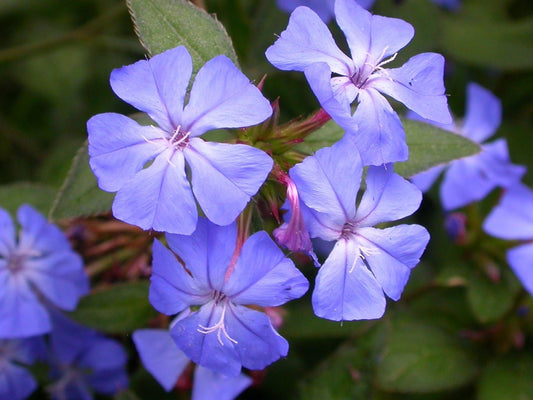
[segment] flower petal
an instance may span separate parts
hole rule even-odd
[[[2,362],[2,367],[0,370],[0,398],[12,400],[23,400],[29,397],[37,388],[37,382],[27,370],[17,365],[5,362]]]
[[[401,121],[386,99],[378,92],[372,88],[360,91],[358,97],[359,103],[353,117],[354,121],[359,128],[355,131],[348,130],[348,134],[352,135],[356,145],[360,152],[363,165],[381,165],[389,162],[404,161],[408,159],[408,148],[405,139],[405,135]]]
[[[227,376],[210,370],[201,366],[197,366],[194,375],[194,382],[192,392],[192,400],[204,400],[208,399],[227,400],[233,400],[242,392],[252,384],[252,379],[242,373],[235,377],[231,376]]]
[[[524,167],[515,165],[510,163],[507,147],[505,139],[500,139],[492,143],[482,146],[482,152],[476,155],[454,161],[450,166],[445,174],[440,190],[441,201],[445,210],[450,210],[464,206],[472,202],[480,200],[484,197],[497,186],[509,186],[519,181],[521,177],[526,171]]]
[[[226,324],[229,335],[237,341],[234,347],[240,359],[242,366],[252,370],[260,370],[264,368],[280,358],[287,355],[289,347],[288,342],[275,331],[268,316],[261,312],[256,311],[246,307],[235,305],[237,306],[230,306],[226,315]]]
[[[529,240],[533,239],[533,190],[522,184],[516,184],[506,191],[498,204],[487,217],[483,225],[483,229],[491,235],[499,238],[511,240]]]
[[[198,136],[210,130],[220,128],[231,128],[244,127],[257,124],[263,121],[273,113],[269,102],[258,89],[226,56],[220,55],[207,62],[198,72],[191,90],[189,102],[185,108],[183,118],[183,129],[190,132],[192,136]]]
[[[89,146],[90,165],[93,172],[98,179],[98,185],[103,190],[111,192],[117,191],[152,159],[167,147],[166,134],[159,128],[152,126],[141,126],[133,120],[123,115],[112,113],[94,115],[87,123]]]
[[[386,303],[383,291],[373,275],[364,264],[357,241],[352,239],[340,239],[320,269],[316,279],[315,287],[312,297],[313,310],[318,317],[336,321],[380,318],[384,312]]]
[[[429,190],[433,184],[438,178],[442,172],[446,167],[445,165],[438,165],[415,175],[410,178],[411,182],[416,186],[423,192],[425,192]]]
[[[16,246],[15,241],[15,227],[12,219],[9,213],[5,209],[0,208],[0,258],[8,258],[13,252]]]
[[[417,187],[400,176],[394,173],[392,164],[380,167],[372,166],[368,168],[366,179],[366,189],[357,210],[356,220],[357,226],[373,226],[383,222],[395,221],[410,215],[418,209],[423,196]]]
[[[190,235],[166,235],[167,241],[170,247],[184,262],[187,269],[191,273],[193,278],[197,284],[210,290],[220,290],[224,283],[226,272],[232,259],[235,248],[237,237],[237,231],[236,224],[232,224],[225,226],[219,226],[210,222],[204,218],[199,218],[198,225],[196,231]]]
[[[202,328],[209,328],[213,327],[220,321],[225,308],[222,306],[217,306],[214,301],[211,301],[189,316],[175,323],[171,330],[171,335],[179,349],[183,351],[193,362],[219,373],[230,376],[238,376],[241,370],[242,365],[238,354],[235,348],[236,344],[228,339],[221,329],[215,329],[210,333],[203,333]],[[227,332],[229,337],[238,341],[229,330]]]
[[[486,89],[475,83],[469,83],[467,87],[467,103],[465,116],[462,130],[462,134],[475,142],[480,143],[484,141],[493,135],[501,124],[502,114],[502,107],[499,99]]]
[[[530,243],[523,245],[508,250],[507,255],[507,259],[509,264],[519,279],[526,290],[533,296],[533,244]]]
[[[178,151],[173,154],[171,150],[167,150],[156,158],[152,165],[138,173],[118,191],[113,204],[113,213],[116,218],[138,226],[145,230],[152,229],[172,233],[189,234],[194,231],[197,221],[197,210],[190,186],[185,173],[184,155]]]
[[[167,315],[173,315],[183,310],[189,306],[202,304],[206,302],[205,296],[209,295],[211,289],[203,287],[202,282],[197,283],[186,271],[173,254],[163,245],[156,239],[154,239],[153,250],[152,274],[149,292],[149,301],[158,311]]]
[[[127,361],[127,356],[125,350],[119,343],[114,340],[98,335],[90,345],[79,360],[80,365],[91,371],[86,378],[88,383],[94,391],[98,393],[111,395],[128,387],[128,377],[125,368]]]
[[[184,153],[192,172],[192,187],[197,200],[208,219],[219,225],[226,225],[232,223],[246,205],[252,196],[256,194],[268,175],[272,167],[273,161],[267,154],[260,150],[247,145],[206,142],[199,138],[193,138]]]
[[[314,63],[327,63],[333,72],[346,76],[351,76],[353,62],[337,46],[328,28],[316,13],[307,7],[298,7],[291,14],[287,28],[273,45],[268,48],[265,54],[270,63],[280,70],[293,70],[302,71]]]
[[[291,178],[296,185],[301,198],[307,207],[325,216],[320,218],[323,223],[331,228],[340,232],[344,224],[355,216],[355,204],[362,172],[362,166],[357,156],[357,151],[348,139],[344,139],[331,147],[318,150],[314,156],[308,157],[301,163],[294,166],[289,172]]]
[[[185,354],[178,349],[168,330],[156,329],[142,329],[134,332],[132,338],[143,364],[146,369],[163,387],[168,392],[174,387],[178,379],[190,361]]]
[[[145,112],[167,132],[173,132],[181,123],[183,105],[186,92],[192,72],[192,60],[187,50],[183,45],[154,56],[148,60],[142,60],[130,65],[111,71],[110,83],[113,90],[120,98],[140,110]]]
[[[2,322],[0,325],[0,338],[16,338],[40,335],[49,332],[51,328],[50,319],[47,311],[39,301],[36,296],[32,291],[29,285],[19,273],[17,276],[10,276],[8,272],[0,271],[0,287],[4,288],[0,292],[0,319]]]
[[[281,305],[293,299],[301,297],[307,290],[309,285],[307,280],[295,266],[293,262],[278,248],[266,232],[262,231],[256,233],[247,239],[243,246],[235,267],[224,287],[224,292],[235,304],[264,306],[264,307]]]
[[[414,28],[408,23],[399,19],[372,15],[353,0],[337,0],[335,6],[335,12],[337,23],[346,36],[355,65],[361,68],[365,62],[376,63],[389,56],[395,53],[409,43],[414,34]]]
[[[371,86],[383,93],[388,95],[401,102],[407,107],[424,118],[441,123],[447,124],[453,121],[448,108],[443,79],[444,71],[444,56],[434,53],[423,53],[412,57],[401,68],[388,69],[380,73],[381,77],[377,79],[372,79]]]
[[[399,225],[387,229],[363,228],[359,229],[357,233],[361,254],[385,293],[393,300],[398,300],[409,278],[410,270],[418,264],[429,240],[429,234],[424,227],[417,225]]]

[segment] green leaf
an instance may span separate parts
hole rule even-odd
[[[418,321],[398,318],[392,321],[381,360],[377,367],[377,382],[379,387],[386,391],[405,393],[429,393],[458,388],[472,381],[477,371],[477,367],[472,353],[459,338],[433,325],[428,325]]]
[[[406,140],[409,147],[409,158],[407,162],[395,163],[394,168],[397,173],[407,178],[426,170],[434,166],[444,164],[457,159],[477,154],[480,150],[479,145],[462,136],[444,130],[423,122],[403,118],[402,122],[406,133]]]
[[[479,145],[462,136],[449,132],[427,123],[406,119],[402,120],[406,136],[406,140],[409,147],[409,161],[394,164],[395,172],[407,178],[437,165],[444,164],[457,159],[473,155],[480,151]],[[344,130],[332,119],[322,127],[308,136],[303,143],[298,145],[298,150],[311,154],[324,147],[330,146],[342,138]]]
[[[121,391],[114,396],[114,400],[141,400],[133,391],[129,390],[124,390],[122,391]]]
[[[57,192],[57,189],[44,185],[36,183],[20,182],[22,183],[17,183],[0,186],[0,206],[14,216],[19,206],[26,203],[31,205],[46,216],[52,205]]]
[[[202,10],[185,0],[126,0],[133,21],[135,30],[142,44],[151,56],[181,45],[186,46],[192,57],[195,72],[206,62],[217,55],[225,54],[237,65],[237,58],[231,40],[220,22]]]
[[[482,372],[478,385],[478,391],[477,400],[533,400],[533,362],[533,355],[529,354],[513,354],[501,359],[495,360],[486,367]]]
[[[512,272],[506,269],[502,269],[499,282],[494,282],[486,275],[477,270],[472,272],[469,279],[467,294],[468,301],[473,312],[479,321],[484,323],[488,323],[496,321],[509,311],[513,307],[516,296],[521,292],[521,285]]]
[[[149,282],[145,281],[137,281],[139,282],[124,283],[111,286],[94,292],[82,298],[76,310],[70,314],[72,318],[82,324],[106,333],[117,334],[121,334],[130,333],[134,330],[145,326],[148,320],[157,314],[148,301],[148,294]]]
[[[63,184],[55,200],[50,213],[50,217],[54,220],[84,216],[89,216],[110,211],[114,194],[105,192],[99,189],[97,183],[96,179],[89,166],[89,158],[87,148],[87,143],[78,150],[66,179]]]
[[[451,18],[444,20],[442,26],[442,46],[447,54],[461,62],[483,67],[491,67],[511,71],[529,69],[533,66],[533,17],[518,20],[502,21],[489,19]]]

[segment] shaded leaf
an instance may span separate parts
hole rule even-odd
[[[468,18],[456,19],[449,18],[443,21],[442,30],[442,46],[447,54],[461,62],[484,67],[492,67],[507,70],[521,70],[533,67],[533,18],[509,21],[502,21],[489,19],[479,20]]]
[[[398,319],[392,320],[381,361],[377,366],[377,382],[379,387],[386,391],[405,393],[429,393],[458,388],[472,381],[477,373],[477,366],[472,353],[459,338],[438,327],[426,324],[418,320]]]
[[[125,390],[121,391],[114,396],[114,400],[140,400],[140,399],[133,391],[129,390]]]
[[[109,333],[131,333],[133,330],[144,327],[149,319],[156,315],[155,311],[152,307],[148,300],[148,295],[149,281],[139,281],[114,285],[94,292],[82,298],[76,310],[69,316],[78,322],[102,332]]]
[[[482,371],[478,386],[477,400],[533,400],[533,367],[533,356],[530,354],[513,354],[501,359],[495,360],[491,363]]]
[[[98,188],[97,181],[90,168],[87,144],[84,144],[78,151],[73,161],[69,172],[55,200],[50,213],[50,217],[54,220],[84,216],[89,216],[110,211],[114,194],[105,192]]]
[[[217,55],[225,54],[237,65],[237,57],[231,41],[222,24],[204,11],[185,0],[126,0],[133,21],[135,30],[142,44],[151,56],[181,45],[186,46],[193,60],[194,71],[196,71],[206,62]]]
[[[17,209],[23,204],[29,204],[42,213],[46,215],[52,206],[55,197],[57,193],[57,189],[43,184],[24,182],[4,185],[0,185],[0,207],[8,211],[11,215],[15,215]]]

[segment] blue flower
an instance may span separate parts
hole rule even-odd
[[[464,121],[461,125],[451,124],[439,126],[442,128],[466,137],[475,142],[481,144],[481,152],[476,155],[453,161],[449,166],[437,166],[412,177],[412,181],[423,191],[428,190],[445,168],[446,170],[443,181],[440,187],[440,196],[442,205],[445,210],[452,210],[482,199],[497,186],[506,187],[519,181],[525,172],[525,167],[514,165],[510,162],[506,140],[502,138],[487,144],[482,144],[485,140],[494,135],[501,122],[501,102],[491,92],[474,83],[470,83],[467,88],[467,108]],[[410,114],[411,118],[420,119],[416,114]]]
[[[443,81],[444,58],[439,54],[425,53],[414,56],[400,68],[388,69],[383,67],[395,58],[397,51],[409,43],[414,34],[414,28],[403,20],[372,15],[353,0],[336,0],[335,11],[337,23],[345,34],[351,53],[351,58],[345,55],[337,46],[327,27],[313,11],[306,7],[299,7],[291,15],[287,29],[281,33],[280,37],[266,52],[266,56],[273,65],[282,70],[294,70],[303,71],[312,89],[325,111],[343,128],[354,137],[364,165],[379,165],[389,162],[406,160],[409,156],[404,131],[398,116],[383,95],[391,96],[425,118],[444,123],[451,122]],[[358,105],[352,117],[351,104],[355,99]]]
[[[300,6],[306,6],[313,10],[326,24],[333,18],[334,14],[334,8],[335,0],[277,0],[277,4],[279,8],[287,12],[291,12],[295,9]],[[373,4],[375,0],[356,0],[359,5],[365,9],[369,9]]]
[[[50,351],[49,360],[51,368],[51,377],[53,382],[48,389],[52,398],[58,400],[93,400],[93,391],[102,394],[112,395],[121,390],[126,389],[128,385],[128,379],[125,369],[127,359],[125,351],[120,344],[113,340],[105,337],[93,330],[82,326],[69,319],[58,311],[52,312],[53,328],[50,334]]]
[[[168,315],[176,314],[191,306],[197,309],[178,321],[171,327],[171,333],[179,349],[195,363],[219,373],[236,377],[243,366],[250,369],[262,369],[288,353],[288,343],[273,328],[269,319],[265,314],[247,306],[267,307],[280,305],[290,300],[301,296],[308,290],[308,282],[263,230],[251,236],[238,251],[238,258],[234,257],[237,233],[236,224],[221,227],[200,218],[196,231],[190,236],[167,234],[166,239],[172,252],[155,239],[153,247],[153,269],[149,297],[151,303],[159,311]]]
[[[502,239],[523,241],[525,242],[507,251],[507,260],[510,266],[520,280],[527,291],[533,296],[533,194],[533,190],[522,184],[518,183],[506,190],[498,205],[495,207],[487,217],[483,225],[483,229],[491,235]]]
[[[144,366],[164,388],[167,392],[172,389],[190,361],[188,357],[177,347],[168,330],[156,329],[144,329],[133,332],[133,339]],[[226,376],[203,367],[199,366],[195,369],[192,393],[192,400],[209,400],[215,398],[219,400],[231,400],[235,398],[252,383],[251,379],[242,373],[236,376]]]
[[[191,234],[196,226],[198,216],[195,197],[208,219],[218,224],[226,225],[232,222],[263,183],[272,166],[271,158],[260,150],[243,144],[209,143],[199,137],[207,131],[220,128],[235,128],[257,124],[272,114],[271,105],[226,56],[218,56],[207,62],[197,73],[186,107],[184,102],[192,71],[191,57],[185,47],[181,46],[152,57],[113,71],[110,79],[111,87],[120,98],[149,115],[159,126],[142,126],[128,117],[113,113],[95,115],[88,122],[90,164],[101,189],[117,193],[113,203],[113,213],[116,218],[143,228],[182,234]]]
[[[0,338],[27,337],[46,333],[51,329],[49,313],[44,302],[48,302],[64,310],[73,310],[76,306],[79,298],[89,292],[88,278],[84,271],[81,257],[71,249],[69,242],[60,230],[54,225],[48,223],[44,217],[29,205],[22,205],[18,210],[17,215],[21,228],[17,241],[14,223],[6,210],[0,209],[0,322]]]
[[[42,337],[35,337],[26,339],[6,339],[0,340],[0,399],[19,400],[27,398],[37,387],[37,383],[31,374],[21,365],[30,365],[43,354],[44,344]]]
[[[393,172],[392,165],[369,167],[366,178],[366,190],[357,206],[356,202],[362,173],[362,163],[346,141],[353,139],[347,136],[330,148],[324,148],[291,169],[289,173],[297,188],[303,203],[302,210],[311,237],[336,243],[318,273],[312,298],[314,311],[317,316],[336,321],[379,318],[383,315],[386,303],[385,294],[393,300],[399,299],[412,269],[419,261],[429,239],[426,229],[418,225],[400,225],[378,230],[375,225],[400,219],[410,215],[419,207],[422,193],[412,184]]]

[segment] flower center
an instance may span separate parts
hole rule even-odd
[[[341,231],[341,233],[340,238],[347,239],[351,237],[355,232],[355,225],[353,222],[349,221],[345,223]]]
[[[226,339],[235,344],[239,343],[235,339],[231,338],[228,333],[225,326],[225,315],[229,300],[222,292],[216,291],[215,290],[213,298],[215,303],[213,310],[216,310],[217,308],[222,307],[221,315],[218,322],[213,325],[208,327],[201,325],[200,324],[197,330],[198,332],[206,335],[212,333],[216,332],[218,341],[224,347],[224,343],[222,339],[222,333]]]
[[[167,139],[168,145],[168,146],[177,149],[175,150],[180,150],[184,148],[189,144],[189,140],[190,132],[181,129],[181,125],[179,125],[176,129],[173,135],[170,139]]]
[[[8,269],[9,269],[11,273],[15,274],[20,272],[24,268],[24,264],[27,258],[27,254],[22,254],[14,253],[9,257],[8,262]]]

